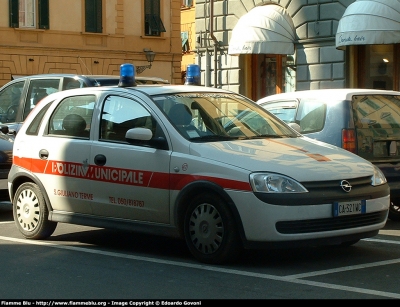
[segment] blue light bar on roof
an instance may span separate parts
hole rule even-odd
[[[189,64],[188,66],[187,64],[186,76],[185,85],[200,85],[201,83],[201,77],[200,66],[196,64]]]
[[[127,87],[136,86],[135,77],[135,70],[133,65],[128,63],[127,63],[120,65],[120,80],[118,86],[121,87]]]

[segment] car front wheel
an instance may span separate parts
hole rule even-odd
[[[47,220],[49,212],[42,193],[37,185],[30,182],[22,184],[17,190],[13,200],[13,210],[14,220],[19,230],[25,238],[32,239],[43,239],[49,237],[54,231],[58,223]]]
[[[196,195],[188,207],[185,215],[184,224],[184,230],[185,240],[190,251],[195,258],[201,262],[212,264],[219,264],[233,261],[238,259],[242,250],[236,225],[232,214],[225,203],[216,195],[209,193]]]

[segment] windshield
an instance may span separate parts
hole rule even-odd
[[[192,141],[212,141],[236,139],[244,139],[272,137],[297,137],[296,133],[281,121],[251,101],[237,94],[211,93],[182,93],[173,95],[164,95],[154,96],[153,98],[157,105],[166,115],[179,132],[186,138]]]

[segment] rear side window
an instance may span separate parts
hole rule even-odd
[[[94,107],[96,99],[95,95],[85,95],[83,96],[74,96],[66,98],[61,102],[50,118],[49,127],[49,134],[62,135],[72,137],[79,137],[89,139],[90,129]]]
[[[32,121],[27,130],[26,134],[29,135],[38,135],[38,132],[43,118],[47,110],[51,104],[51,102],[44,107],[43,107],[37,115]]]

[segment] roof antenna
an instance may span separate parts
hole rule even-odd
[[[88,71],[91,76],[92,74],[92,73],[88,68],[84,62],[80,57],[79,55],[78,57],[79,59],[85,67],[87,71]]]
[[[85,67],[86,69],[89,73],[89,74],[93,76],[92,72],[91,72],[84,62],[80,57],[79,55],[78,57],[79,59]],[[96,86],[100,86],[100,83],[95,79],[96,84],[94,85]]]

